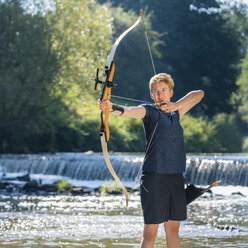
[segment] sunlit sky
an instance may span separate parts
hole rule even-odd
[[[234,0],[236,1],[232,0],[220,0],[220,2],[228,2],[232,3],[237,2],[242,2],[248,4],[248,0]]]
[[[23,6],[24,6],[27,12],[31,13],[35,13],[37,9],[34,3],[36,2],[37,3],[38,2],[41,5],[38,7],[43,6],[45,10],[52,9],[54,9],[54,1],[52,0],[42,0],[39,2],[38,0],[37,2],[35,0],[24,0],[23,2]],[[230,3],[233,4],[242,3],[242,2],[247,4],[248,6],[248,0],[217,0],[217,1]],[[0,2],[4,2],[6,0],[0,0]]]

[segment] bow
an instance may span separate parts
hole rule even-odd
[[[121,34],[115,42],[108,57],[107,64],[105,67],[106,81],[101,81],[98,77],[99,69],[97,69],[96,78],[94,78],[95,82],[95,88],[96,90],[98,84],[102,84],[104,85],[100,99],[101,101],[108,100],[111,98],[111,89],[112,87],[116,87],[117,85],[112,82],[113,80],[114,73],[115,69],[115,65],[113,61],[116,50],[119,44],[124,37],[133,29],[138,25],[141,20],[142,16],[142,10],[140,10],[140,12],[139,16],[137,20],[134,24]],[[128,201],[129,199],[127,190],[123,184],[113,168],[109,158],[107,145],[110,135],[108,124],[109,113],[109,109],[107,106],[107,108],[101,111],[101,120],[100,137],[102,149],[105,161],[110,172],[114,178],[121,187],[125,195],[126,201],[126,205],[128,208]]]

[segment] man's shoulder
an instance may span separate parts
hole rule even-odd
[[[159,109],[157,107],[155,104],[142,104],[142,105],[145,109],[146,110],[146,114],[144,118],[144,120],[145,120],[152,117],[157,114]]]

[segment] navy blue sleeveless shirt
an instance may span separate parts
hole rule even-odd
[[[142,119],[146,137],[146,150],[149,143],[150,143],[149,147],[144,159],[143,168],[143,172],[155,172],[161,174],[176,174],[185,172],[186,161],[186,157],[184,145],[183,129],[179,121],[179,113],[178,111],[167,113],[164,112],[154,105],[146,104],[141,105],[146,109],[146,116]],[[158,121],[158,125],[150,144],[151,136]]]

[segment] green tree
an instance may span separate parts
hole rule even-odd
[[[148,1],[115,0],[110,2],[115,6],[121,6],[128,10],[132,9],[136,11],[139,7],[147,8],[152,15],[152,28],[158,32],[163,43],[159,43],[159,53],[162,55],[157,62],[158,72],[166,71],[170,73],[176,82],[175,96],[180,97],[184,95],[190,90],[200,88],[206,91],[204,102],[195,109],[201,108],[205,114],[212,116],[219,112],[229,112],[233,109],[230,101],[230,97],[233,91],[238,90],[235,83],[239,73],[239,61],[244,55],[244,43],[247,32],[247,6],[243,5],[239,7],[233,6],[223,6],[219,1],[213,0],[196,1],[192,0],[182,1],[179,0],[171,1],[148,0]],[[142,70],[140,66],[137,70]],[[104,2],[104,0],[98,0]]]
[[[239,113],[242,119],[248,124],[248,49],[247,52],[246,56],[242,61],[241,69],[241,73],[239,78],[237,81],[238,90],[237,93],[234,94],[234,102],[237,107]]]
[[[102,6],[91,0],[81,1],[55,0],[55,10],[51,10],[46,16],[46,20],[51,30],[51,35],[52,39],[51,46],[52,51],[58,56],[59,66],[54,81],[56,85],[53,95],[60,97],[71,113],[68,126],[60,126],[56,133],[56,146],[59,151],[77,151],[98,150],[95,140],[98,139],[98,134],[100,114],[96,115],[96,109],[97,104],[95,98],[94,84],[92,79],[95,75],[97,67],[104,67],[107,59],[107,54],[111,47],[112,17],[106,6]],[[101,91],[99,87],[97,94]]]
[[[243,133],[241,132],[239,120],[238,116],[234,114],[228,114],[222,113],[215,116],[214,117],[212,122],[216,127],[216,138],[220,144],[220,148],[217,152],[241,152],[242,150],[243,137]]]
[[[50,38],[48,27],[43,17],[40,14],[34,15],[26,13],[21,6],[20,1],[14,0],[8,0],[0,4],[0,76],[0,142],[0,151],[22,152],[27,151],[29,146],[35,151],[37,151],[38,144],[48,150],[52,142],[53,124],[53,116],[57,111],[57,103],[58,99],[53,98],[50,93],[51,84],[49,83],[53,80],[58,65],[56,55],[52,52],[47,44]]]
[[[113,89],[113,94],[139,99],[148,100],[150,99],[149,92],[148,83],[150,79],[154,74],[151,60],[145,36],[145,31],[148,33],[149,43],[153,52],[153,55],[155,62],[160,55],[157,48],[162,41],[158,38],[158,33],[152,30],[150,20],[150,16],[144,13],[145,17],[144,21],[145,27],[142,22],[125,37],[121,42],[116,52],[115,57],[116,70],[114,80],[118,85],[118,87]],[[137,20],[139,11],[135,12],[132,11],[124,12],[122,8],[116,8],[112,10],[114,22],[113,21],[114,31],[114,40]]]
[[[227,14],[224,15],[216,1],[198,1],[196,6],[192,5],[190,0],[183,5],[179,5],[179,0],[167,9],[168,15],[165,14],[165,20],[159,20],[160,22],[171,23],[166,28],[168,35],[165,42],[167,46],[163,49],[165,53],[167,49],[167,62],[165,62],[172,70],[172,75],[174,75],[179,95],[184,95],[188,90],[200,88],[206,91],[205,97],[203,102],[198,108],[202,106],[205,114],[212,116],[218,112],[230,112],[232,107],[230,103],[230,97],[232,92],[236,90],[235,82],[238,75],[238,64],[241,56],[240,51],[242,43],[240,38],[241,34],[235,26],[231,26],[227,18]],[[178,9],[176,14],[172,14],[172,9]],[[216,12],[210,9],[215,8]]]
[[[36,5],[38,9],[33,13],[25,11],[21,1],[15,0],[8,0],[0,3],[0,69],[1,73],[0,84],[0,152],[23,152],[70,151],[83,149],[83,144],[87,143],[85,132],[82,128],[83,124],[82,108],[87,100],[85,96],[93,92],[93,84],[91,78],[95,75],[95,70],[100,64],[104,63],[109,44],[111,17],[105,7],[97,5],[93,0],[72,3],[66,0],[56,1],[55,8],[45,12]]]
[[[242,133],[243,137],[243,142],[242,149],[245,153],[246,152],[248,151],[248,103],[248,56],[248,51],[247,49],[246,57],[242,60],[241,69],[241,73],[239,79],[237,80],[237,84],[238,88],[237,92],[233,93],[232,101],[235,107],[236,113],[236,115],[239,119],[238,125],[241,133]]]
[[[221,146],[219,141],[216,137],[216,125],[207,119],[202,117],[196,118],[192,117],[192,116],[188,114],[184,116],[183,115],[181,122],[182,127],[184,128],[184,132],[185,146],[186,152],[193,153],[207,153],[216,152],[220,151]]]
[[[56,95],[61,95],[65,103],[73,108],[82,102],[86,94],[92,94],[94,91],[94,85],[92,79],[96,73],[96,69],[105,64],[107,59],[107,53],[110,49],[111,45],[110,40],[111,27],[112,23],[112,18],[105,6],[98,5],[93,1],[89,0],[83,1],[55,0],[55,11],[51,10],[46,17],[47,22],[51,30],[52,41],[51,46],[52,51],[58,56],[59,66],[56,77]]]

